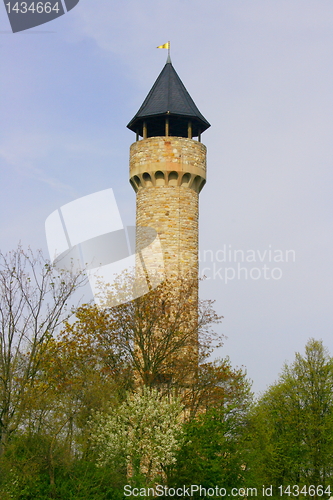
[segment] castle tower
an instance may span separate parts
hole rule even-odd
[[[177,278],[198,279],[198,209],[199,194],[206,181],[206,148],[201,142],[201,135],[210,125],[199,111],[176,72],[169,57],[167,62],[137,113],[128,125],[129,129],[136,133],[136,142],[130,146],[130,182],[136,193],[136,198],[137,248],[144,248],[145,231],[140,231],[140,227],[147,227],[155,229],[159,236],[163,251],[165,274],[170,279],[175,280],[175,288],[177,288]]]

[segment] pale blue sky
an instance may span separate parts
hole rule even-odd
[[[333,355],[332,292],[333,69],[333,5],[331,0],[205,0],[136,1],[82,0],[70,13],[31,32],[11,34],[5,8],[0,6],[1,101],[0,144],[1,191],[1,218],[0,247],[4,251],[14,248],[20,239],[25,246],[46,249],[44,220],[60,206],[77,198],[109,187],[113,188],[125,224],[134,224],[135,196],[128,182],[128,149],[136,136],[125,127],[138,109],[165,63],[167,51],[157,50],[156,46],[171,39],[173,64],[196,104],[212,126],[201,138],[208,149],[208,179],[200,198],[200,249],[213,252],[216,268],[237,268],[237,262],[217,262],[215,257],[225,246],[245,251],[295,250],[296,262],[271,263],[267,261],[245,264],[249,273],[253,267],[280,267],[282,279],[235,279],[226,284],[223,278],[207,279],[201,288],[201,296],[216,299],[216,308],[225,318],[220,328],[228,337],[219,355],[230,355],[233,365],[245,365],[256,390],[262,390],[276,379],[284,361],[293,361],[295,351],[302,351],[309,337],[321,338]],[[207,276],[212,278],[214,263],[206,262]]]

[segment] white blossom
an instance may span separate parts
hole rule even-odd
[[[182,441],[182,421],[181,417],[182,407],[177,397],[163,396],[155,389],[150,389],[145,387],[142,391],[129,395],[126,401],[108,415],[102,414],[97,415],[95,432],[92,437],[97,447],[99,453],[98,460],[98,465],[102,466],[112,461],[119,460],[119,456],[125,456],[128,475],[139,473],[143,474],[148,481],[152,481],[157,477],[163,475],[163,468],[176,462],[175,454]]]

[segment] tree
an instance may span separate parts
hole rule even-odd
[[[109,415],[101,413],[96,414],[96,428],[92,435],[92,439],[96,444],[99,453],[98,462],[101,466],[106,465],[111,462],[122,462],[127,468],[129,479],[134,483],[144,477],[144,486],[153,485],[158,478],[163,477],[166,467],[176,462],[175,454],[180,445],[182,437],[182,420],[180,416],[183,408],[180,402],[176,397],[164,396],[155,389],[143,387],[141,391],[128,395],[127,399],[117,408],[111,408]]]
[[[212,329],[212,324],[220,322],[221,318],[215,312],[212,307],[212,301],[204,301],[199,304],[198,316],[191,300],[198,284],[194,281],[183,280],[179,296],[175,300],[173,280],[166,280],[163,284],[138,299],[121,304],[116,307],[99,310],[94,306],[83,306],[77,313],[78,321],[72,326],[66,325],[72,336],[76,332],[94,337],[96,343],[107,352],[110,360],[121,359],[123,363],[131,365],[136,378],[136,383],[151,387],[164,385],[170,387],[183,387],[196,380],[198,363],[206,359],[215,347],[222,345],[223,335],[215,333]],[[125,277],[125,282],[121,283],[113,292],[118,295],[120,286],[122,295],[126,294],[133,283]],[[97,327],[91,326],[94,321]],[[86,329],[87,322],[90,326]]]
[[[35,256],[30,249],[26,253],[20,246],[16,251],[11,252],[7,255],[0,253],[0,456],[3,455],[10,438],[18,429],[26,428],[27,423],[34,421],[34,411],[38,397],[48,391],[47,385],[41,383],[44,359],[54,336],[63,321],[73,313],[68,306],[68,301],[76,289],[85,282],[84,275],[58,271],[45,260],[39,251]]]
[[[249,405],[252,399],[251,387],[251,383],[246,379],[246,375],[242,369],[236,368],[232,368],[229,358],[227,357],[223,359],[218,358],[213,361],[201,363],[198,367],[198,375],[195,382],[186,394],[187,402],[187,407],[191,418],[197,414],[208,410],[213,407],[223,407],[229,412],[229,407],[234,409],[232,411],[238,414],[244,414],[248,411]]]
[[[196,283],[185,280],[176,301],[173,290],[175,284],[170,280],[136,300],[108,308],[85,305],[75,310],[75,319],[68,320],[72,312],[65,304],[84,277],[56,272],[47,262],[21,251],[4,259],[1,276],[3,289],[0,311],[2,315],[1,372],[1,411],[4,455],[2,459],[3,470],[7,475],[7,483],[0,488],[1,495],[30,498],[56,498],[83,497],[106,498],[117,496],[129,472],[132,481],[154,482],[156,476],[166,474],[173,468],[177,450],[181,443],[181,429],[184,421],[194,425],[186,431],[195,438],[198,461],[211,432],[216,432],[220,439],[211,444],[216,467],[222,464],[239,472],[239,462],[231,442],[239,444],[243,417],[249,398],[249,389],[242,371],[232,369],[228,359],[209,363],[208,358],[215,346],[221,345],[223,336],[214,332],[212,326],[221,320],[213,310],[211,300],[201,304],[196,314]],[[120,436],[124,445],[112,467],[107,461],[113,457],[110,442],[115,443],[116,429],[121,429]],[[91,416],[100,413],[100,425],[96,438],[100,448],[93,448],[91,438]],[[9,393],[7,428],[2,424],[6,422],[5,402]],[[180,423],[177,393],[184,409]],[[87,480],[77,485],[74,480],[82,473]],[[204,422],[200,420],[204,411],[211,412]],[[6,317],[8,302],[13,315]],[[95,468],[98,455],[101,467]],[[179,468],[179,474],[185,474],[186,470]],[[230,451],[223,455],[223,447]]]
[[[112,405],[116,406],[126,398],[127,392],[133,388],[133,370],[127,359],[118,349],[117,345],[103,342],[103,333],[107,327],[108,323],[106,312],[94,306],[85,305],[76,310],[76,322],[64,322],[63,328],[50,345],[44,358],[43,383],[47,385],[49,389],[45,403],[39,400],[39,409],[43,415],[42,431],[54,436],[59,428],[58,438],[53,442],[66,441],[68,455],[85,459],[91,455],[90,437],[90,418],[94,412],[106,410]],[[64,428],[68,432],[64,436]]]
[[[305,357],[296,352],[295,362],[285,366],[278,382],[269,388],[259,401],[254,410],[251,421],[252,425],[250,429],[256,457],[254,461],[261,478],[271,484],[326,485],[333,472],[333,359],[323,345],[321,341],[310,339],[305,348]],[[261,448],[257,445],[261,442]]]

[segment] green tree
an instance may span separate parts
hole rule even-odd
[[[249,429],[250,441],[254,451],[252,465],[253,476],[259,480],[270,484],[327,485],[333,472],[333,359],[323,345],[321,341],[310,339],[305,348],[305,356],[296,353],[295,361],[290,365],[286,365],[278,381],[260,398],[251,416]]]

